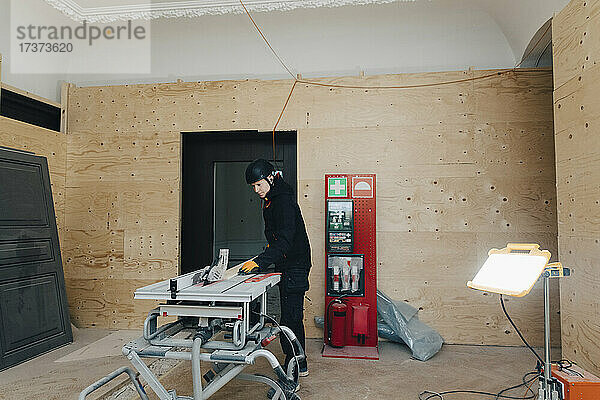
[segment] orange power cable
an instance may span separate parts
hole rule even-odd
[[[523,398],[524,400],[527,396],[528,391],[529,393],[531,386],[532,388],[533,383],[536,382],[536,379],[533,379],[530,383],[525,392],[523,396]]]
[[[267,39],[264,35],[259,27],[256,23],[244,4],[242,0],[239,0],[239,1],[245,12],[248,16],[256,29],[267,45],[271,51],[278,60],[280,63],[292,77],[294,79],[296,79],[296,77],[287,66],[273,48]]]
[[[545,37],[551,26],[550,24],[529,51],[518,64],[511,69],[507,69],[503,71],[496,72],[481,76],[449,81],[422,84],[391,86],[374,86],[346,85],[330,84],[313,81],[298,79],[291,71],[279,56],[254,20],[252,16],[244,4],[243,0],[239,0],[245,12],[269,48],[284,68],[296,82],[311,85],[335,88],[366,89],[405,89],[438,86],[466,82],[488,78],[488,77],[499,76],[510,72],[514,72],[523,62],[537,47],[541,40]]]
[[[277,160],[276,159],[275,142],[275,132],[278,125],[282,117],[295,88],[298,82],[299,81],[295,80],[288,96],[280,114],[277,120],[273,129],[272,135],[273,151],[273,161]]]

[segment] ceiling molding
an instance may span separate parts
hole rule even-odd
[[[47,0],[45,1],[72,19],[79,22],[102,23],[131,20],[149,20],[159,18],[195,17],[207,15],[217,15],[231,13],[242,13],[243,10],[238,0],[203,0],[175,1],[147,2],[143,4],[120,4],[112,6],[88,7],[82,7],[77,0]],[[399,1],[404,2],[413,2],[418,0],[249,0],[243,4],[251,11],[286,11],[301,8],[333,7],[349,5],[382,4]]]

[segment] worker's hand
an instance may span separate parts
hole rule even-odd
[[[259,272],[255,270],[259,269],[259,265],[254,262],[255,261],[249,260],[244,263],[240,269],[240,274],[249,274],[253,272]]]

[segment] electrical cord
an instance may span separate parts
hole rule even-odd
[[[500,297],[500,301],[502,308],[503,311],[505,315],[517,333],[520,338],[527,347],[536,357],[538,359],[540,363],[544,364],[544,361],[534,349],[529,344],[523,336],[511,318],[506,310],[503,298],[503,296],[501,293]]]
[[[534,392],[533,391],[532,389],[531,391],[531,387],[535,381],[534,379],[532,380],[531,381],[527,387],[527,388],[522,398],[522,400],[525,400],[526,398],[527,393],[530,391]]]
[[[277,160],[276,159],[275,140],[275,132],[278,125],[283,115],[291,97],[298,81],[299,80],[295,79],[293,85],[288,96],[276,122],[273,128],[272,134],[273,150],[273,161]]]
[[[263,314],[259,312],[253,311],[252,312],[252,313],[265,317],[272,321],[280,330],[286,337],[289,342],[296,361],[297,366],[299,374],[299,371],[298,356],[296,352],[295,347],[293,342],[286,331],[283,330],[278,322],[272,317],[266,314]],[[287,375],[287,365],[285,365],[285,369],[284,370]]]
[[[453,390],[440,392],[424,391],[419,394],[419,400],[431,400],[433,399],[444,400],[444,395],[461,393],[474,394],[492,397],[496,400],[503,399],[519,399],[524,400],[533,399],[537,396],[531,388],[534,382],[539,376],[541,371],[539,366],[544,364],[544,362],[537,352],[529,344],[523,336],[510,316],[506,309],[502,295],[500,295],[500,300],[503,311],[505,315],[523,342],[531,352],[535,355],[539,362],[537,371],[532,371],[525,374],[522,378],[522,383],[502,390],[498,393],[494,393],[482,391],[470,390]],[[582,373],[570,369],[575,363],[567,359],[561,359],[551,363],[557,365],[560,370],[565,370],[583,377]],[[517,397],[504,394],[523,386],[527,386],[525,393],[522,397]],[[528,379],[531,374],[535,376]],[[424,398],[423,395],[429,395]],[[528,397],[527,393],[531,393]]]
[[[552,363],[557,365],[559,371],[564,370],[583,378],[585,376],[579,372],[572,369],[570,368],[575,365],[576,365],[576,363],[570,360],[566,359],[562,359]],[[568,364],[569,365],[564,365],[564,364]]]
[[[262,32],[260,28],[256,23],[244,4],[242,0],[239,0],[239,1],[245,12],[258,32],[269,48],[274,55],[286,71],[290,74],[293,79],[297,79],[270,44]]]
[[[520,66],[531,53],[535,50],[542,39],[550,29],[551,25],[549,23],[547,28],[534,45],[518,64],[516,64],[513,68],[480,76],[448,81],[410,85],[388,86],[347,85],[331,84],[306,80],[301,79],[299,75],[295,76],[290,69],[281,58],[272,46],[254,19],[242,0],[238,0],[244,11],[263,40],[279,62],[292,78],[294,82],[289,94],[274,126],[272,135],[273,149],[273,160],[275,161],[276,157],[275,144],[275,131],[286,109],[297,83],[302,83],[308,85],[327,87],[332,88],[355,89],[402,89],[419,88],[446,85],[458,83],[471,82],[477,80],[486,79],[495,76],[499,76],[510,72],[515,73]]]
[[[533,390],[531,390],[529,386],[526,391],[525,396],[521,397],[512,396],[504,394],[508,391],[513,390],[531,383],[537,379],[537,371],[532,371],[527,373],[522,377],[523,383],[504,389],[497,393],[473,390],[452,390],[440,392],[426,391],[419,393],[418,398],[420,400],[428,400],[435,399],[444,400],[444,395],[461,393],[466,394],[473,394],[491,397],[495,399],[507,399],[524,400],[533,399],[537,396]],[[527,379],[528,375],[536,374],[531,379]],[[527,396],[528,391],[532,393],[531,395]],[[427,397],[423,397],[423,395],[427,395]]]
[[[538,366],[537,371],[529,372],[523,376],[522,383],[505,389],[495,394],[490,392],[477,391],[471,390],[455,390],[440,392],[424,391],[419,394],[419,400],[428,400],[435,399],[444,400],[443,395],[449,394],[464,393],[475,394],[487,396],[494,396],[494,400],[503,399],[520,399],[522,400],[533,399],[537,396],[531,388],[534,381],[541,375],[541,365],[544,365],[544,362],[540,356],[526,340],[508,313],[505,306],[503,295],[500,295],[500,302],[504,313],[510,323],[517,333],[520,338],[527,347],[536,357],[538,361]],[[570,369],[575,363],[567,359],[561,359],[551,363],[557,365],[559,370],[565,370],[582,377],[584,376],[577,371]],[[505,395],[504,393],[527,385],[525,393],[522,397],[517,397]],[[530,375],[534,375],[531,379],[526,379]],[[429,394],[426,398],[421,397],[425,394]],[[527,396],[530,391],[531,395]]]
[[[533,399],[537,396],[535,393],[532,395],[524,397],[519,396],[515,396],[501,395],[499,398],[497,393],[493,393],[489,392],[472,390],[449,390],[451,391],[438,392],[424,391],[419,394],[419,400],[428,400],[436,398],[444,400],[444,395],[453,394],[457,394],[461,393],[466,394],[473,394],[485,396],[492,397],[499,399],[506,399],[523,400],[521,399],[529,400]],[[423,394],[429,394],[429,397],[422,397]]]
[[[505,393],[527,385],[527,384],[535,381],[539,375],[540,374],[536,371],[532,371],[527,373],[522,377],[522,383],[513,386],[502,390],[496,395],[495,400],[501,399],[500,395],[501,396]],[[531,379],[527,380],[528,375],[534,375]],[[529,390],[526,390],[525,395],[526,396]],[[532,390],[532,394],[536,394],[533,392]]]
[[[523,342],[534,354],[542,366],[545,363],[536,351],[530,346],[521,333],[507,312],[503,298],[503,295],[500,295],[500,300],[502,307],[504,313],[507,318]],[[567,359],[561,359],[557,361],[552,361],[551,364],[557,365],[560,370],[565,370],[582,377],[584,376],[580,373],[570,368],[577,364],[572,361]]]
[[[404,89],[437,86],[472,81],[489,77],[496,76],[509,72],[514,72],[537,47],[541,40],[545,37],[546,33],[550,30],[551,24],[548,24],[548,26],[544,32],[538,39],[527,54],[523,57],[521,61],[512,68],[494,73],[489,74],[482,76],[449,81],[437,82],[424,84],[410,85],[386,86],[365,86],[329,84],[300,79],[292,73],[289,67],[283,62],[281,58],[271,45],[270,43],[254,20],[251,14],[246,7],[243,0],[239,0],[242,7],[261,37],[280,63],[295,81],[295,83],[303,83],[308,85],[312,85],[336,88],[363,89]]]
[[[440,392],[424,391],[419,394],[419,400],[428,400],[435,399],[444,400],[443,395],[461,393],[476,394],[484,396],[494,397],[495,400],[504,399],[534,399],[536,396],[535,392],[530,387],[539,375],[539,370],[526,373],[522,378],[522,383],[504,389],[497,393],[493,393],[489,392],[472,390],[453,390]],[[537,352],[529,344],[519,330],[508,313],[504,304],[503,295],[500,295],[500,300],[503,311],[508,320],[517,333],[520,338],[530,351],[534,354],[542,365],[544,362]],[[525,394],[521,397],[510,396],[505,394],[505,393],[527,385],[529,385],[526,390]],[[559,363],[569,362],[567,360],[559,360]],[[422,397],[425,393],[429,395],[424,398]],[[528,379],[529,375],[534,375],[532,378]],[[565,368],[567,368],[573,365],[571,364]],[[527,396],[530,391],[531,395]]]

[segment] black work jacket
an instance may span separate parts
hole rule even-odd
[[[289,292],[308,290],[308,276],[311,265],[311,250],[303,218],[292,188],[281,177],[277,175],[263,202],[263,216],[265,224],[265,236],[269,246],[253,260],[263,269],[274,263],[276,272],[282,272],[281,287]]]

